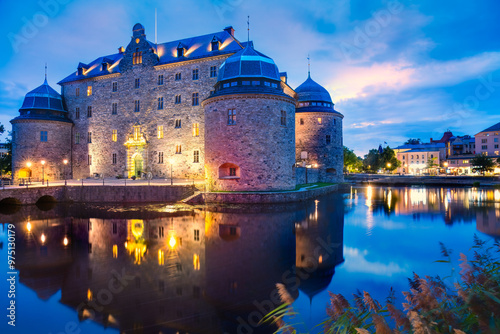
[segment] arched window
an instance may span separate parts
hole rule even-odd
[[[222,179],[235,179],[240,178],[240,169],[237,165],[230,163],[223,163],[219,168],[219,178]]]

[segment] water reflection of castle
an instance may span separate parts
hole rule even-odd
[[[388,215],[412,215],[414,220],[418,220],[424,216],[434,218],[442,218],[447,225],[459,222],[470,223],[475,221],[477,230],[492,236],[500,236],[500,190],[494,189],[460,188],[418,187],[375,187],[369,186],[365,188],[351,188],[350,197],[353,204],[359,204],[359,194],[363,193],[365,204],[374,212],[380,211]]]
[[[279,305],[273,293],[277,282],[285,283],[294,298],[298,296],[297,288],[311,297],[328,287],[337,264],[343,261],[343,202],[336,194],[322,199],[282,210],[253,208],[253,212],[241,214],[241,209],[234,210],[214,208],[204,211],[194,211],[161,215],[142,220],[118,213],[91,214],[94,218],[70,214],[63,218],[45,216],[45,219],[29,218],[22,220],[18,237],[20,281],[37,292],[40,298],[45,299],[62,289],[61,302],[76,310],[81,320],[90,318],[106,326],[119,328],[122,333],[167,333],[171,332],[208,333],[236,333],[245,326],[253,328],[264,313]],[[265,329],[259,328],[258,332],[272,332],[274,328]]]

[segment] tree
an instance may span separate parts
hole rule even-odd
[[[422,143],[421,139],[419,138],[417,139],[411,138],[407,140],[404,144],[405,145],[417,145]]]
[[[474,173],[475,172],[477,171],[484,175],[485,173],[489,171],[493,171],[495,166],[495,163],[492,158],[485,155],[479,154],[478,154],[472,159],[471,159],[470,163],[473,168]]]
[[[357,157],[355,153],[347,147],[345,146],[343,147],[344,153],[344,168],[347,172],[351,173],[352,172],[359,171],[362,167],[362,162],[361,158]]]
[[[427,161],[427,168],[428,170],[432,170],[436,168],[439,165],[434,162],[438,159],[435,157],[431,158],[430,157]]]
[[[396,170],[397,168],[401,166],[401,161],[397,160],[395,152],[388,145],[387,147],[383,149],[383,151],[381,155],[382,161],[382,168],[392,171]]]
[[[8,150],[7,154],[0,157],[0,178],[2,178],[4,174],[10,174],[12,170],[12,146],[11,139],[7,137],[7,146]],[[4,133],[5,129],[3,125],[1,123],[0,125],[0,134]]]
[[[374,172],[381,168],[382,164],[382,160],[379,152],[378,149],[371,149],[368,154],[364,156],[363,165],[363,169],[368,172]]]

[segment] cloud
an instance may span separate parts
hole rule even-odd
[[[369,252],[358,248],[352,248],[344,245],[344,255],[349,259],[344,262],[343,269],[348,272],[353,272],[364,273],[382,276],[387,276],[389,277],[395,274],[403,273],[407,271],[406,266],[402,267],[398,264],[392,261],[388,263],[376,262],[372,262],[367,259]]]

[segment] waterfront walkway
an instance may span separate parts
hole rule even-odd
[[[19,185],[19,182],[13,185],[3,185],[0,189],[4,189],[29,188],[64,186],[66,182],[67,186],[103,186],[101,185],[110,186],[157,186],[180,185],[203,185],[206,180],[198,179],[188,179],[182,178],[176,179],[175,177],[172,181],[169,179],[154,179],[150,180],[142,179],[138,179],[134,180],[130,179],[122,179],[110,178],[98,179],[91,178],[87,179],[83,179],[77,180],[73,179],[64,181],[65,180],[50,181],[43,184],[40,182],[32,182],[26,185]]]
[[[495,186],[500,185],[500,177],[496,176],[420,176],[398,175],[374,174],[351,174],[345,176],[345,181],[351,183],[355,183],[381,185],[404,186],[419,185],[442,186],[474,186],[477,181],[481,187]]]

